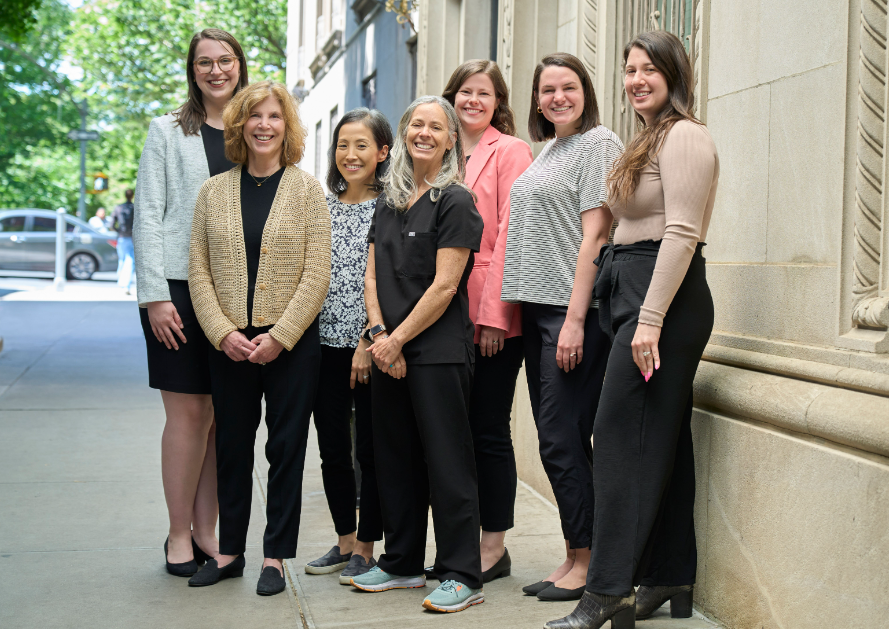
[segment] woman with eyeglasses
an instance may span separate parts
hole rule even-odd
[[[195,574],[199,566],[219,553],[215,530],[218,514],[214,413],[211,398],[207,339],[196,318],[188,287],[188,259],[192,218],[200,186],[209,178],[235,166],[225,157],[222,111],[234,95],[249,83],[241,46],[231,34],[218,29],[206,29],[192,37],[187,56],[188,99],[178,110],[152,120],[138,170],[133,234],[138,285],[137,294],[148,357],[149,386],[161,391],[166,417],[161,453],[163,485],[169,514],[169,536],[164,545],[168,573],[185,577]]]

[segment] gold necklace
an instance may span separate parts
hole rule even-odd
[[[275,174],[275,173],[264,178],[261,182],[259,181],[247,170],[248,174],[254,181],[257,185],[259,187],[261,187],[262,183],[265,183],[269,178]]]

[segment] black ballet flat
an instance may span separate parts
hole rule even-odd
[[[525,594],[535,596],[539,593],[553,585],[553,582],[543,580],[533,584],[523,587],[522,590]]]
[[[508,551],[505,547],[504,552],[500,559],[490,568],[482,573],[483,583],[488,583],[496,579],[503,577],[507,577],[511,575],[511,560]]]
[[[285,579],[276,567],[272,566],[266,566],[262,571],[257,584],[256,594],[263,596],[269,596],[279,594],[285,590],[286,583]]]
[[[554,583],[537,594],[537,599],[544,601],[568,601],[579,600],[583,595],[585,590],[585,586],[573,589],[566,589],[557,587]]]
[[[180,577],[190,577],[198,571],[198,566],[194,558],[190,561],[176,564],[170,563],[168,559],[168,548],[169,536],[165,541],[164,546],[164,550],[166,562],[166,569],[169,574]]]
[[[199,587],[215,585],[222,580],[228,578],[242,577],[245,565],[245,558],[243,554],[239,554],[232,562],[221,568],[219,567],[216,559],[212,558],[207,561],[205,567],[196,574],[188,581],[188,585],[194,587]]]
[[[633,592],[627,597],[602,595],[586,591],[574,611],[566,617],[548,622],[544,625],[544,629],[601,629],[610,619],[611,629],[635,629],[635,596]]]
[[[688,618],[692,616],[693,604],[693,584],[683,586],[640,586],[636,593],[636,619],[641,620],[649,617],[669,599],[672,618]]]
[[[203,551],[192,537],[192,543],[194,559],[198,566],[204,565],[204,564],[213,557]]]

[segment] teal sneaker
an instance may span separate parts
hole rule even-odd
[[[364,591],[373,592],[380,592],[392,589],[401,589],[425,587],[426,580],[424,575],[402,577],[390,574],[384,571],[377,566],[375,566],[366,573],[353,577],[350,582],[353,586]]]
[[[482,588],[473,589],[463,584],[453,580],[448,580],[443,583],[424,600],[423,607],[430,610],[442,612],[460,612],[470,606],[485,602]]]

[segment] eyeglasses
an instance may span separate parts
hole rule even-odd
[[[217,59],[212,59],[204,57],[198,59],[193,63],[198,73],[205,74],[211,73],[215,63],[218,66],[220,71],[226,72],[232,69],[238,58],[234,56],[224,56]]]

